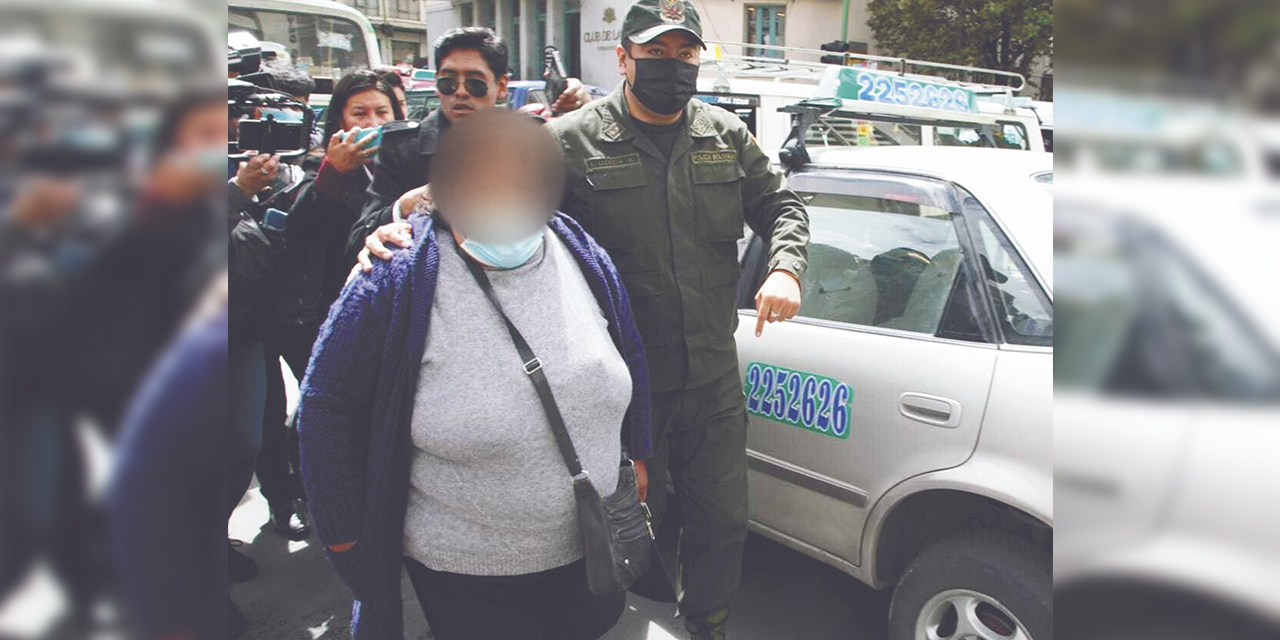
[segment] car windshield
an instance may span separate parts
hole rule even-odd
[[[923,127],[919,125],[882,122],[835,115],[823,116],[806,131],[806,144],[816,146],[920,146],[926,138],[933,146],[956,146],[997,148],[1027,150],[1031,148],[1026,128],[1021,123],[1001,123],[990,125],[975,124],[970,126],[937,126]]]
[[[421,120],[433,110],[439,106],[439,99],[435,88],[425,89],[411,90],[405,93],[409,111],[405,119],[412,120]]]
[[[259,10],[231,6],[228,10],[229,27],[230,31],[247,31],[260,41],[278,43],[287,47],[294,63],[315,77],[337,79],[349,71],[370,66],[364,35],[356,22],[347,19],[320,15]]]

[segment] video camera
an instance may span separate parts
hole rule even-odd
[[[262,87],[235,79],[228,79],[228,114],[233,130],[234,141],[229,143],[229,157],[243,159],[250,157],[250,152],[277,154],[285,158],[301,156],[309,150],[311,133],[315,115],[307,105],[282,92]]]
[[[38,39],[0,35],[0,143],[13,150],[19,166],[26,170],[47,174],[74,175],[86,172],[119,171],[128,150],[127,141],[114,121],[130,106],[125,97],[102,89],[77,84],[64,80],[70,60]]]
[[[229,33],[229,71],[239,73],[238,78],[228,78],[228,112],[230,127],[229,158],[246,159],[253,153],[277,154],[283,158],[299,157],[310,149],[310,139],[315,117],[310,107],[287,94],[275,89],[271,72],[261,70],[262,49],[260,44],[252,35],[245,32]]]
[[[267,88],[275,88],[270,75],[261,73],[261,69],[263,57],[261,44],[252,34],[242,31],[228,33],[228,68],[229,76]]]

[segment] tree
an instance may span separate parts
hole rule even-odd
[[[1016,72],[1029,77],[1033,63],[1038,57],[1052,53],[1053,19],[1053,0],[872,0],[868,5],[870,15],[869,24],[880,47],[892,55],[929,61],[977,66]]]

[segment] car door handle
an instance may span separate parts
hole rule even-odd
[[[962,414],[961,405],[957,402],[948,398],[918,393],[909,392],[901,394],[899,401],[900,414],[912,420],[935,426],[946,428],[953,428],[959,425]]]

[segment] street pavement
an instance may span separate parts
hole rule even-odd
[[[753,533],[747,543],[742,581],[729,628],[729,637],[735,640],[884,640],[889,594],[877,592],[838,571]],[[243,640],[338,640],[349,637],[350,594],[332,571],[315,539],[293,543],[276,534],[268,523],[267,506],[255,487],[243,499],[229,525],[230,537],[244,541],[240,550],[257,561],[260,571],[257,579],[230,587],[231,597],[248,619],[249,629]],[[618,625],[605,636],[605,640],[683,640],[681,621],[673,618],[674,607],[630,595],[626,611]],[[406,618],[406,638],[412,640],[432,639],[406,576],[402,588]],[[675,557],[673,548],[664,553],[669,560]]]

